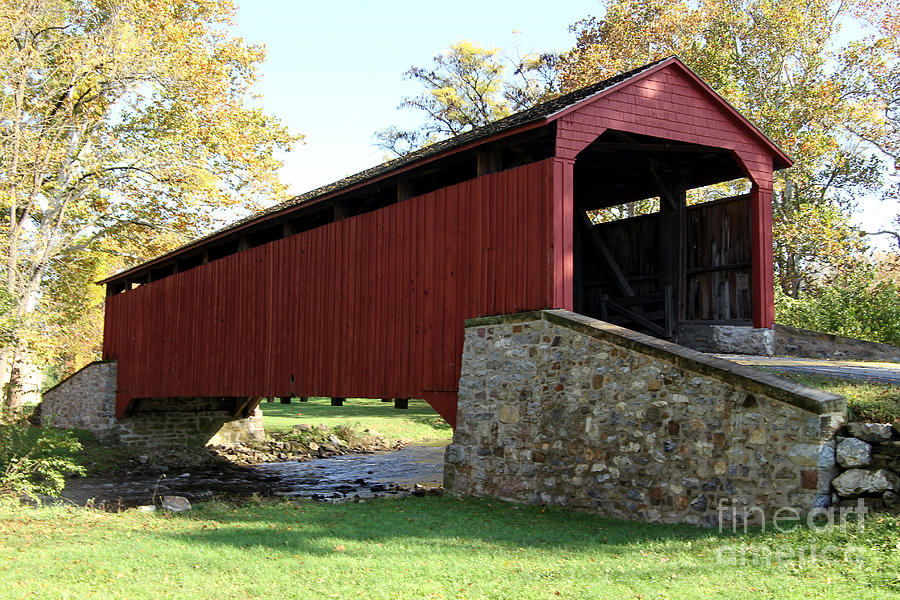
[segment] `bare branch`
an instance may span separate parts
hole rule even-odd
[[[900,233],[892,231],[882,230],[883,231],[871,232],[861,231],[862,234],[867,236],[886,235],[893,236],[897,245],[900,251]]]

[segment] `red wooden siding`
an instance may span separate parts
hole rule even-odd
[[[760,138],[723,111],[720,104],[715,101],[677,65],[671,65],[640,78],[592,102],[580,105],[558,119],[557,157],[572,159],[606,129],[613,129],[685,142],[734,150],[752,179],[771,178],[773,160],[771,151]]]
[[[772,327],[774,320],[774,311],[771,198],[773,162],[772,150],[760,136],[745,126],[738,117],[725,110],[696,77],[677,64],[667,64],[588,103],[582,104],[560,115],[557,121],[557,158],[572,160],[607,129],[611,129],[732,150],[753,184],[751,207],[753,219],[753,249],[752,288],[755,327]]]
[[[754,327],[774,328],[774,264],[773,241],[772,188],[771,178],[768,185],[754,185],[751,191],[751,209],[753,265],[751,271],[751,277],[754,319]]]
[[[118,406],[120,413],[132,398],[147,397],[316,395],[346,397],[426,397],[450,423],[454,423],[465,318],[544,308],[554,304],[552,159],[538,163],[482,177],[238,253],[107,299],[104,359],[119,359]]]
[[[574,310],[574,291],[573,284],[574,262],[574,182],[573,161],[556,159],[554,163],[554,205],[553,230],[554,242],[553,269],[554,267],[553,282],[552,307],[568,310]]]

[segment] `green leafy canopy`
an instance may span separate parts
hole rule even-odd
[[[287,131],[277,120],[248,105],[263,49],[228,35],[233,7],[229,0],[0,0],[0,188],[2,272],[5,290],[12,301],[4,333],[17,352],[36,348],[49,324],[71,310],[66,290],[83,289],[98,272],[124,266],[177,246],[219,224],[224,216],[258,207],[261,198],[276,198],[285,190],[275,174],[280,164],[274,154],[302,138]]]

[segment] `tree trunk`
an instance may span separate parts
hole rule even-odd
[[[16,414],[20,413],[24,404],[25,394],[23,389],[25,364],[33,362],[33,356],[26,344],[21,341],[21,334],[25,332],[20,327],[24,319],[35,310],[38,300],[38,284],[43,269],[38,269],[29,282],[23,294],[19,299],[16,312],[17,320],[17,327],[14,333],[14,341],[9,347],[5,348],[0,356],[4,361],[4,370],[0,375],[4,376],[0,381],[3,392],[0,402],[6,410]]]
[[[9,382],[13,356],[14,356],[14,348],[10,347],[0,349],[0,389],[5,389],[5,385]],[[0,405],[4,401],[0,397]]]
[[[17,351],[13,356],[10,366],[9,372],[10,376],[3,388],[4,392],[3,396],[4,408],[9,412],[13,414],[20,414],[23,406],[22,371],[21,373],[22,357],[21,352]]]

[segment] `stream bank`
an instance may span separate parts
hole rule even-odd
[[[61,501],[113,510],[158,503],[162,495],[183,495],[193,503],[217,499],[240,501],[255,497],[307,498],[324,501],[340,501],[411,494],[441,493],[444,441],[428,445],[408,445],[404,442],[384,438],[374,431],[360,432],[344,427],[313,426],[302,424],[287,432],[276,432],[263,441],[231,446],[209,446],[201,448],[161,447],[139,452],[122,451],[111,464],[95,463],[86,477],[68,479]]]

